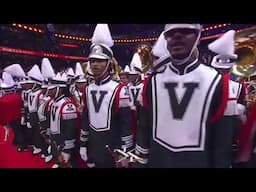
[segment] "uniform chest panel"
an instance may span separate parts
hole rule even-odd
[[[41,94],[41,90],[37,90],[39,91],[31,92],[28,94],[28,108],[30,113],[37,112],[38,108],[39,100],[40,98],[39,97]]]
[[[57,102],[53,102],[51,106],[50,117],[51,115],[50,120],[50,130],[51,134],[60,134],[60,126],[61,114],[61,110],[62,106],[66,101],[67,103],[67,99],[65,98],[62,99]]]
[[[45,121],[46,119],[46,115],[45,113],[46,109],[46,105],[47,103],[50,99],[50,97],[43,97],[43,98],[40,102],[38,109],[38,113],[39,121]]]
[[[86,94],[88,110],[89,118],[89,123],[90,127],[96,131],[104,131],[110,129],[111,111],[111,109],[113,105],[116,93],[119,84],[117,82],[113,81],[109,81],[108,83],[99,86],[95,84],[92,84],[87,87]]]
[[[129,93],[132,105],[136,105],[136,103],[142,105],[142,97],[143,83],[138,84],[140,85],[132,85],[128,86]]]
[[[214,71],[205,66],[201,65],[191,72],[184,75],[178,75],[174,73],[168,68],[166,69],[164,73],[156,75],[152,79],[152,90],[153,112],[153,139],[163,146],[172,151],[186,151],[203,150],[205,141],[205,131],[206,121],[209,110],[211,99],[217,84],[221,77]]]

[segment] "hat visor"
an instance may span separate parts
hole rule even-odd
[[[190,29],[199,30],[199,26],[192,24],[172,24],[168,26],[164,31],[164,33],[165,33],[171,30],[176,29],[182,29],[186,28]]]
[[[41,88],[48,88],[48,85],[41,85]]]
[[[220,69],[231,69],[233,65],[233,63],[223,64],[224,63],[220,64],[216,62],[215,62],[211,64],[212,67]]]
[[[49,90],[56,88],[58,85],[48,85],[47,88]]]
[[[86,83],[86,79],[79,79],[75,81],[77,82],[75,83]]]
[[[89,55],[89,59],[93,58],[98,59],[102,59],[106,60],[111,59],[109,57],[101,55],[94,54],[90,54],[92,55]]]
[[[0,88],[4,90],[5,89],[11,89],[15,87],[14,85],[9,86],[3,85],[5,86],[0,86]]]
[[[25,81],[20,81],[20,84],[32,83],[36,83],[36,81],[32,80],[23,80]]]
[[[142,73],[135,71],[133,72],[129,72],[129,75],[140,75]]]

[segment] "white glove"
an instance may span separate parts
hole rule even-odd
[[[244,114],[239,116],[241,121],[242,121],[243,124],[245,124],[247,120],[247,116]]]
[[[80,151],[79,152],[82,159],[83,160],[86,162],[88,158],[87,155],[87,148],[85,147],[80,147]]]
[[[21,120],[21,125],[25,125],[25,119],[22,115]]]
[[[47,134],[49,137],[50,133],[50,128],[47,128],[46,132],[46,136]]]
[[[70,158],[70,154],[63,152],[61,152],[64,162],[67,163],[68,162]]]
[[[48,154],[51,154],[51,145],[49,145],[49,147],[47,149]]]
[[[32,128],[31,124],[29,123],[31,122],[27,122],[27,128]]]
[[[245,114],[245,110],[246,110],[244,105],[238,103],[237,106],[238,115],[242,115]]]
[[[3,126],[3,127],[5,131],[4,140],[5,141],[7,141],[9,136],[9,131],[10,131],[8,126],[6,125]]]

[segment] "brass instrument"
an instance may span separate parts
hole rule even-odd
[[[142,73],[145,74],[148,70],[153,68],[153,62],[152,47],[150,45],[146,44],[143,44],[138,47],[137,52],[139,55],[141,59],[142,65]]]
[[[246,100],[247,108],[249,108],[255,104],[256,102],[256,82],[253,82],[253,80],[249,86],[248,85],[248,90],[247,90],[248,92],[246,96]],[[251,87],[252,89],[250,92]]]
[[[251,76],[255,76],[256,74],[256,49],[251,45],[242,45],[237,47],[235,52],[238,56],[238,58],[235,65],[234,64],[230,72],[240,77],[244,77],[249,78],[249,82]]]
[[[90,72],[89,62],[83,62],[82,64],[81,62],[82,69],[85,75],[86,80],[89,82],[91,81],[89,80],[94,78],[93,77],[91,70]]]
[[[115,80],[119,80],[119,75],[121,71],[120,67],[116,59],[113,57],[111,63],[113,71],[113,79]]]
[[[254,84],[256,84],[252,82],[251,77],[256,76],[256,48],[254,44],[252,43],[244,43],[242,44],[237,46],[235,50],[235,52],[238,56],[238,58],[236,62],[232,67],[230,72],[238,76],[241,81],[249,85],[246,91],[245,99],[247,104],[247,108],[250,108],[256,101],[256,95],[255,91],[253,91],[249,92],[249,88]]]
[[[82,62],[81,65],[82,69],[85,75],[87,72],[87,68],[88,62]]]

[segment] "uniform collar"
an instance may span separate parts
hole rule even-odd
[[[55,102],[57,102],[64,98],[65,96],[66,95],[62,95],[60,96],[57,98],[56,98]]]
[[[35,92],[41,89],[42,88],[38,87],[34,89],[33,88],[32,92]]]
[[[95,84],[99,86],[100,85],[102,85],[108,82],[112,79],[110,75],[107,76],[107,77],[99,81],[95,81]]]
[[[195,60],[189,64],[187,65],[176,65],[172,63],[169,64],[169,68],[175,73],[179,75],[184,75],[192,71],[197,68],[200,64],[199,60],[197,59]]]

